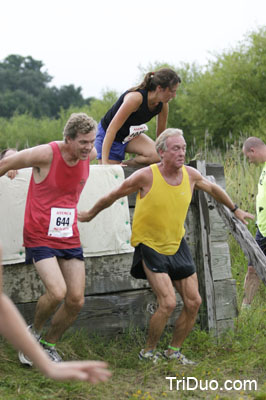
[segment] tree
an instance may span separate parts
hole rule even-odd
[[[118,94],[116,91],[106,90],[108,91],[103,91],[101,99],[95,99],[90,102],[89,107],[89,115],[91,115],[95,120],[99,122],[101,119],[117,100],[118,98]]]
[[[65,85],[60,88],[58,92],[58,103],[62,108],[67,109],[72,105],[72,106],[76,106],[80,107],[84,105],[85,103],[81,93],[82,89],[81,87],[75,88],[73,84],[69,85]]]
[[[33,59],[31,56],[25,57],[18,55],[8,55],[0,65],[0,116],[10,118],[16,113],[18,114],[29,113],[33,116],[39,118],[43,116],[58,117],[61,108],[67,109],[71,106],[83,106],[89,102],[83,99],[81,92],[81,87],[75,88],[73,84],[63,86],[59,89],[54,86],[50,87],[47,85],[52,81],[52,77],[45,71],[43,71],[44,65],[41,61]]]
[[[224,147],[225,143],[236,140],[241,133],[245,133],[258,128],[265,121],[266,89],[265,73],[266,69],[266,28],[249,34],[237,48],[219,55],[215,61],[209,62],[205,70],[197,74],[196,78],[186,83],[185,90],[180,93],[179,100],[179,109],[185,120],[185,124],[189,129],[191,138],[196,139],[198,145],[202,145],[207,131],[213,146]]]
[[[19,55],[11,55],[6,57],[2,63],[0,63],[0,92],[21,90],[34,95],[37,96],[40,90],[44,89],[47,85],[53,78],[46,72],[41,71],[44,65],[41,61],[34,60],[31,56],[23,57]]]

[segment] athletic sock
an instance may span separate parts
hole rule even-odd
[[[40,343],[46,346],[53,347],[57,344],[55,343],[50,343],[46,341],[43,339],[42,340],[41,338]]]
[[[180,353],[181,348],[179,347],[174,347],[170,345],[169,344],[168,349],[170,349],[176,352],[179,351]]]

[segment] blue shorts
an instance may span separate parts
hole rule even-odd
[[[79,259],[83,261],[84,259],[83,253],[83,249],[81,247],[69,249],[56,249],[44,246],[40,246],[38,247],[26,247],[25,250],[25,263],[28,264],[32,264],[34,259],[35,262],[37,262],[44,259],[56,257],[61,258],[67,259],[67,260],[75,258]]]
[[[172,280],[179,280],[187,278],[196,272],[195,265],[191,255],[190,250],[184,238],[181,241],[178,251],[173,255],[167,255],[161,254],[157,252],[153,249],[141,243],[135,249],[131,270],[131,275],[137,279],[147,279],[145,272],[143,268],[142,259],[147,267],[147,268],[153,272],[158,273],[167,273]]]
[[[110,150],[109,157],[110,160],[114,160],[122,162],[125,158],[125,150],[128,143],[123,144],[119,142],[115,141],[114,141],[112,145]],[[98,123],[98,128],[94,145],[97,151],[97,159],[102,159],[102,146],[106,133],[102,126],[100,121],[99,125]]]

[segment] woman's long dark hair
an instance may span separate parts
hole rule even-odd
[[[135,91],[139,89],[145,89],[149,91],[155,91],[157,86],[161,86],[164,89],[168,88],[172,89],[176,84],[181,83],[181,79],[180,78],[177,74],[176,72],[169,68],[162,68],[154,72],[149,72],[145,75],[144,80],[138,85],[128,90],[131,91]]]

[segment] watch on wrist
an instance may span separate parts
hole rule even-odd
[[[232,214],[233,213],[239,208],[237,204],[236,203],[234,209],[231,210]]]

